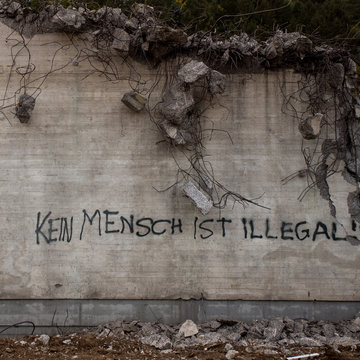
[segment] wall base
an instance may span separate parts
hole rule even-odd
[[[57,334],[66,331],[75,331],[79,328],[90,327],[120,319],[127,320],[137,320],[145,322],[161,322],[171,324],[180,323],[187,319],[200,323],[219,318],[225,318],[242,321],[252,321],[257,319],[281,317],[298,318],[305,318],[311,320],[329,320],[336,321],[353,318],[360,310],[360,302],[330,302],[318,301],[314,302],[296,301],[241,301],[175,300],[0,300],[0,331],[13,324],[26,321],[32,321],[35,325],[35,333]],[[31,324],[25,324],[18,327],[13,327],[2,332],[0,336],[8,336],[30,334],[33,328]]]

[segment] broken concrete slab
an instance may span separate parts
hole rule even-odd
[[[115,49],[120,52],[124,53],[128,53],[130,49],[131,38],[129,34],[124,30],[119,28],[116,28],[113,33],[113,35],[114,39],[112,44],[112,48]]]
[[[179,330],[179,335],[186,337],[190,337],[195,335],[198,334],[199,331],[197,325],[191,320],[186,320],[181,326]]]
[[[193,60],[188,63],[179,69],[178,74],[179,79],[184,82],[188,84],[191,84],[197,81],[205,76],[210,72],[210,68],[202,62],[196,61],[197,60]]]
[[[19,101],[16,107],[16,115],[19,119],[21,123],[27,123],[29,120],[31,116],[33,110],[35,106],[35,98],[29,95],[25,94],[24,94],[20,96]]]
[[[139,112],[144,109],[145,106],[147,102],[147,99],[139,94],[133,91],[124,94],[122,99],[121,100],[127,107],[136,112]]]
[[[183,190],[186,196],[187,196],[192,200],[203,215],[206,215],[210,211],[213,206],[213,202],[211,198],[201,189],[195,185],[192,181],[189,181],[185,183]]]
[[[324,114],[318,113],[313,116],[310,116],[300,122],[298,128],[303,137],[303,138],[308,140],[317,138],[319,135],[321,130],[321,126],[324,118]]]

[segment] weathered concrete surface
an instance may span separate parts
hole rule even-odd
[[[83,61],[77,66],[70,65],[77,52],[72,46],[59,50],[60,44],[71,44],[65,35],[48,34],[34,37],[29,44],[36,70],[31,79],[49,71],[56,50],[55,69],[69,62],[67,67],[50,75],[44,85],[28,124],[22,124],[8,111],[1,115],[0,162],[1,199],[0,214],[1,237],[0,272],[0,298],[6,299],[175,299],[312,300],[360,301],[358,281],[360,274],[360,247],[339,239],[345,236],[342,227],[329,216],[327,202],[313,189],[301,203],[296,199],[307,184],[307,177],[299,177],[283,186],[280,180],[304,168],[301,151],[301,137],[292,118],[282,112],[282,91],[291,92],[296,85],[297,75],[291,72],[228,76],[226,92],[215,99],[215,105],[208,110],[203,127],[205,137],[214,128],[229,131],[234,146],[225,132],[213,132],[211,141],[203,139],[217,179],[228,187],[250,198],[254,198],[271,211],[252,206],[232,208],[231,204],[220,213],[214,209],[204,218],[188,198],[183,197],[181,187],[172,187],[168,192],[157,192],[152,188],[165,189],[176,182],[177,167],[159,132],[145,112],[136,114],[121,103],[122,94],[131,90],[128,80],[129,74],[149,89],[163,69],[153,71],[134,63],[137,72],[131,71],[119,60],[119,82],[109,82],[96,75],[86,77],[93,68]],[[347,194],[352,188],[334,177],[330,182],[335,198],[339,220],[351,235],[359,235],[357,229],[352,229],[347,209]],[[5,90],[11,63],[10,50],[14,42],[4,40],[12,30],[0,24],[0,87]],[[19,80],[13,70],[8,96],[19,88]],[[129,220],[134,215],[134,232],[130,233],[128,225],[121,222],[120,215]],[[161,101],[161,85],[151,95],[152,102]],[[17,64],[26,65],[27,53],[22,52]],[[65,230],[70,228],[72,216],[73,222],[71,242]],[[83,211],[91,217],[95,214],[92,227]],[[101,213],[101,236],[97,227]],[[64,240],[47,242],[50,237]],[[281,92],[278,84],[284,84]]]
[[[8,325],[24,321],[31,321],[35,323],[37,334],[46,333],[57,334],[57,327],[63,328],[88,327],[96,326],[118,320],[131,321],[135,319],[144,322],[159,322],[167,324],[178,324],[183,322],[187,319],[192,319],[196,324],[219,319],[231,319],[235,321],[250,322],[256,320],[287,317],[291,319],[299,319],[335,321],[350,320],[359,312],[360,302],[280,301],[240,301],[174,300],[89,300],[85,299],[77,300],[27,300],[0,300],[0,314],[2,321],[0,325],[0,331]],[[25,324],[20,328],[13,328],[6,331],[6,335],[31,333],[32,325]]]

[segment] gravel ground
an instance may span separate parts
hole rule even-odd
[[[257,360],[288,359],[295,356],[315,354],[310,359],[320,360],[327,359],[360,359],[360,317],[351,320],[334,322],[281,319],[264,320],[247,323],[239,322],[226,319],[220,319],[202,324],[196,324],[190,320],[174,326],[158,323],[145,323],[137,321],[123,321],[119,320],[93,328],[70,334],[62,329],[62,334],[54,336],[42,335],[33,335],[20,338],[0,338],[0,359],[123,359],[228,359]]]

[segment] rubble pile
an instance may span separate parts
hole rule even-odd
[[[355,346],[360,345],[360,316],[352,320],[346,320],[338,322],[322,321],[310,321],[303,319],[293,320],[289,318],[254,321],[249,323],[223,319],[214,320],[201,324],[196,324],[191,320],[187,320],[183,323],[175,326],[158,323],[146,323],[138,321],[115,321],[98,327],[92,332],[99,338],[111,336],[115,336],[136,338],[143,343],[164,350],[197,346],[207,346],[218,343],[231,344],[229,350],[234,346],[253,346],[276,349],[289,346],[316,347],[330,346],[336,348],[340,346]]]
[[[120,8],[103,7],[97,10],[91,10],[82,7],[76,8],[70,6],[66,8],[60,5],[48,5],[42,10],[38,12],[15,1],[4,0],[0,2],[0,20],[27,36],[31,36],[37,33],[56,32],[81,33],[86,32],[97,38],[103,38],[106,34],[111,34],[110,46],[124,55],[131,55],[140,54],[160,62],[168,54],[185,53],[197,57],[217,68],[226,67],[236,64],[237,69],[247,67],[253,70],[290,65],[294,67],[313,69],[315,63],[319,61],[325,56],[334,61],[340,57],[348,58],[348,54],[325,45],[316,47],[309,38],[297,32],[290,33],[278,31],[266,41],[259,42],[245,33],[241,33],[228,37],[200,32],[188,36],[182,29],[173,28],[164,24],[156,17],[154,9],[150,6],[137,3],[133,5],[131,14],[127,16]],[[352,65],[346,61],[342,64],[345,70]]]

